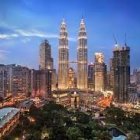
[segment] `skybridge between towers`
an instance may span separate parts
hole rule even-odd
[[[69,63],[74,64],[78,64],[76,63],[81,64],[85,62],[83,61],[70,61],[67,63],[71,64]]]

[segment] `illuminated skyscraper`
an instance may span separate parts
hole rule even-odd
[[[95,84],[94,79],[95,81],[94,75],[95,71],[94,73],[94,64],[92,63],[88,65],[88,89],[93,90],[94,90],[94,86]]]
[[[51,89],[54,90],[55,90],[56,86],[57,79],[56,72],[56,71],[53,67],[53,59],[51,55],[51,46],[47,40],[45,40],[41,43],[40,48],[40,64],[39,69],[44,71],[47,70],[45,71],[50,71],[51,73],[51,87],[52,85]]]
[[[60,30],[59,45],[59,56],[58,60],[59,58],[58,63],[59,63],[58,70],[58,88],[61,89],[67,89],[68,87],[68,75],[69,63],[68,65],[69,61],[68,63],[69,59],[69,55],[68,40],[68,36],[66,24],[64,20],[63,20],[61,24]]]
[[[106,78],[106,66],[104,62],[104,57],[103,53],[95,53],[95,65],[94,63],[95,69],[95,76],[94,74],[95,78],[95,91],[101,91],[105,90]]]
[[[40,69],[43,70],[49,69],[53,69],[53,58],[51,56],[51,47],[48,41],[46,40],[45,40],[41,43],[40,48]]]
[[[77,52],[78,50],[77,55],[77,63],[78,61],[77,66],[78,64],[77,69],[77,88],[80,89],[87,89],[87,37],[86,30],[85,26],[84,19],[81,19],[80,28],[78,36],[78,45]]]
[[[31,70],[26,67],[18,65],[13,64],[7,65],[2,65],[1,63],[0,68],[0,96],[5,97],[12,96],[10,95],[14,96],[21,95],[26,95],[30,92],[31,84],[30,78],[30,74]]]

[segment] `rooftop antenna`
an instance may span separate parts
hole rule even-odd
[[[114,34],[113,35],[113,39],[114,37],[115,44],[117,44],[117,40]]]
[[[127,46],[126,39],[126,32],[125,35],[125,46]]]
[[[81,22],[85,21],[84,20],[84,17],[82,13]]]

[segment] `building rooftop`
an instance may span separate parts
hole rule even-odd
[[[20,108],[25,108],[30,109],[30,108],[33,103],[33,101],[31,100],[27,100],[25,101],[20,104]]]
[[[13,118],[17,113],[17,112],[21,111],[19,109],[10,107],[8,107],[0,109],[0,128],[2,128],[8,121],[9,123],[9,120]]]
[[[130,51],[130,48],[127,46],[122,46],[118,44],[115,44],[115,49],[114,47],[113,51]]]

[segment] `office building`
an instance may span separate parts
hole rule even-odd
[[[42,70],[51,69],[53,69],[53,58],[51,56],[51,47],[48,41],[46,40],[45,40],[41,43],[40,48],[40,64],[39,68]]]
[[[68,77],[69,61],[69,53],[68,42],[68,38],[67,27],[65,21],[63,20],[61,24],[60,30],[59,43],[59,51],[58,66],[58,88],[64,90],[62,89],[67,89],[68,87]]]
[[[51,92],[52,82],[51,84],[52,76],[52,71],[50,70],[32,70],[31,73],[31,87],[32,95],[33,97],[37,96],[46,98],[51,97]]]
[[[123,47],[119,46],[121,45],[116,44],[114,49],[113,52],[113,62],[114,78],[114,87],[113,85],[114,93],[114,99],[118,102],[126,102],[128,99],[128,87],[130,83],[130,48],[126,45]]]
[[[95,61],[94,65],[95,71],[94,75],[95,79],[95,91],[104,91],[106,87],[106,66],[104,62],[104,57],[103,53],[95,53]]]
[[[88,65],[88,89],[93,90],[94,90],[95,83],[94,79],[95,81],[94,76],[94,64],[92,63]]]
[[[13,96],[20,95],[22,94],[27,95],[30,90],[31,83],[30,78],[31,70],[26,67],[18,65],[12,64],[10,65],[0,65],[0,93],[2,96],[3,97],[7,97],[12,95]]]

